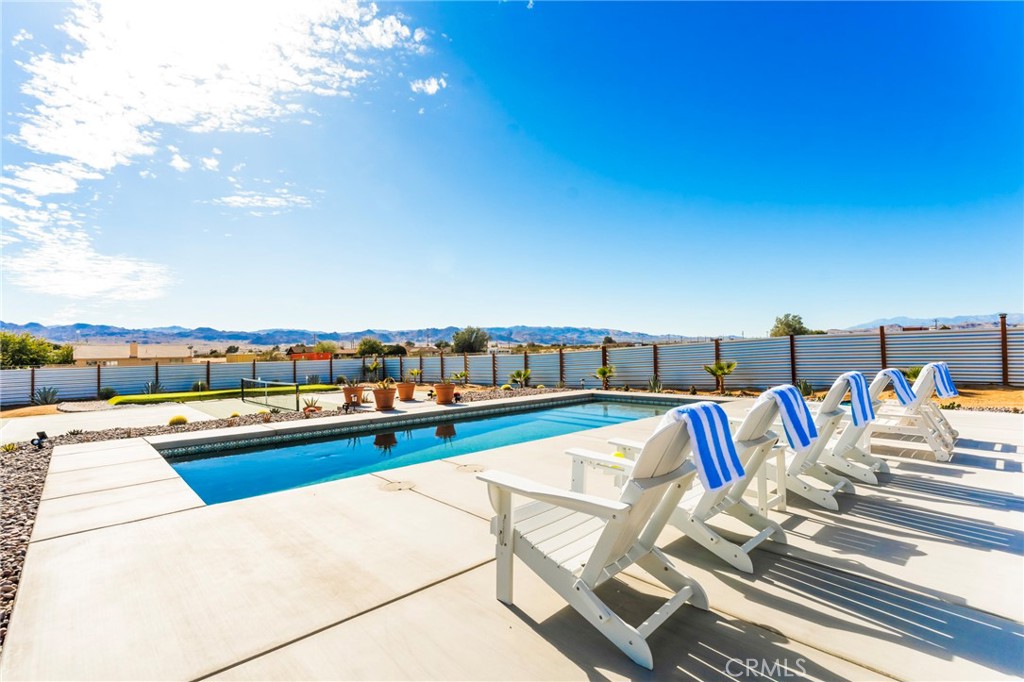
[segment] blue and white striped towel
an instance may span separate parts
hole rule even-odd
[[[800,391],[792,385],[781,385],[768,390],[761,394],[755,404],[761,403],[768,400],[775,400],[778,405],[787,438],[791,448],[797,452],[802,453],[809,449],[818,437],[817,429],[809,409]]]
[[[876,416],[872,404],[866,379],[862,373],[853,371],[843,374],[839,378],[846,381],[849,386],[851,401],[851,413],[854,426],[860,426],[874,420]]]
[[[937,362],[925,367],[921,372],[927,371],[929,367],[933,367],[935,374],[935,389],[937,394],[941,397],[946,398],[955,397],[959,395],[957,390],[953,382],[947,363],[943,362]]]
[[[917,396],[909,384],[906,378],[899,369],[891,368],[886,368],[879,373],[889,376],[895,392],[901,405],[907,405],[913,402]]]
[[[735,449],[728,423],[728,418],[721,406],[712,402],[700,402],[695,404],[677,407],[665,414],[658,429],[679,421],[685,421],[693,447],[694,457],[700,479],[706,490],[711,491],[716,490],[743,478],[745,473]]]

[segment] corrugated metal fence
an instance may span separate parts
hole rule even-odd
[[[512,355],[448,355],[428,357],[381,358],[385,375],[398,379],[413,369],[422,369],[422,382],[432,383],[458,372],[469,371],[469,383],[488,385],[508,383],[511,371],[530,368],[532,384],[600,387],[594,373],[603,361],[617,368],[611,385],[644,388],[651,377],[657,376],[665,387],[684,389],[690,386],[713,389],[714,379],[702,368],[718,359],[737,361],[737,369],[726,379],[729,387],[761,388],[805,378],[815,387],[825,388],[841,373],[855,369],[871,376],[882,368],[883,352],[888,366],[904,368],[939,360],[948,362],[955,381],[966,384],[997,384],[1024,385],[1024,328],[1007,329],[947,330],[875,334],[821,335],[714,341],[710,342]],[[188,391],[196,381],[207,382],[211,389],[237,388],[242,378],[305,383],[334,383],[339,376],[367,379],[366,368],[373,358],[237,363],[163,364],[125,367],[51,368],[4,370],[0,373],[0,406],[28,404],[35,389],[55,387],[61,400],[95,398],[101,388],[109,387],[124,395],[142,393],[147,382],[158,381],[166,392]]]

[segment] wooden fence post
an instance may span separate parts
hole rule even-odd
[[[563,349],[560,347],[558,351],[559,361],[559,383],[564,386],[565,380],[564,362],[564,358]]]
[[[463,370],[466,374],[466,378],[464,379],[464,383],[468,383],[469,379],[469,369],[468,354],[464,352],[463,354],[464,366]]]
[[[881,368],[886,369],[888,364],[887,360],[886,339],[884,326],[880,325],[879,328],[879,335]]]
[[[721,356],[720,339],[715,337],[714,342],[714,358],[716,363],[721,361]]]
[[[659,379],[659,367],[658,348],[658,344],[652,344],[652,366],[653,376],[656,381]]]
[[[398,357],[399,363],[399,381],[402,381],[405,375],[404,368],[404,363],[403,356],[399,355]]]
[[[607,354],[607,346],[602,344],[601,349],[601,366],[603,367],[608,365]]]
[[[529,369],[529,365],[528,352],[524,350],[523,355],[523,367],[524,371]]]
[[[1009,373],[1008,335],[1007,328],[1007,313],[999,313],[1000,323],[1001,350],[1002,372],[1002,382],[1004,386],[1010,386]]]
[[[206,365],[206,386],[207,390],[212,390],[211,375],[211,362],[207,360]]]
[[[297,383],[297,360],[293,359],[293,383]]]
[[[497,387],[497,367],[496,352],[491,352],[492,360],[492,385]]]
[[[442,383],[444,382],[445,374],[445,365],[444,354],[443,349],[440,349],[440,374]]]
[[[159,363],[157,360],[155,363],[154,361],[155,377],[154,382],[159,385]]]
[[[797,374],[796,353],[795,336],[790,333],[789,338],[790,364],[791,364],[791,384],[795,385],[797,382]]]
[[[251,364],[252,367],[251,372],[251,379],[255,381],[257,377],[256,372],[256,360],[254,359]]]
[[[99,399],[102,386],[101,371],[101,366],[100,362],[97,362],[97,398]]]
[[[333,361],[333,353],[329,359],[329,383],[333,385],[334,384]]]
[[[29,393],[30,401],[35,396],[36,386],[36,381],[35,374],[36,368],[31,366],[30,371],[30,395]]]

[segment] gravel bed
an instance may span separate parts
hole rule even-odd
[[[2,651],[28,545],[54,446],[195,431],[236,426],[313,419],[339,415],[338,411],[325,411],[308,415],[294,412],[269,413],[193,422],[179,426],[155,426],[111,429],[71,433],[48,439],[40,450],[26,442],[18,443],[12,452],[0,451],[0,516],[2,520],[0,527],[0,633],[0,651]],[[467,402],[558,392],[566,389],[545,389],[527,388],[508,391],[494,389],[461,391],[462,401]],[[115,408],[103,401],[62,404],[59,409],[70,412]],[[79,408],[64,410],[65,405]],[[359,412],[372,410],[372,406]]]
[[[119,408],[106,401],[102,400],[94,400],[92,401],[87,401],[65,402],[58,404],[57,409],[61,412],[72,413],[110,410]]]

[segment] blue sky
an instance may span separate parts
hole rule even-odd
[[[2,3],[3,18],[3,320],[18,322],[207,326],[225,329],[289,327],[336,330],[457,325],[571,325],[690,335],[763,334],[778,314],[797,312],[814,328],[842,327],[890,315],[932,316],[1024,310],[1024,5],[1017,3],[494,3],[353,3],[313,0],[302,3]]]

